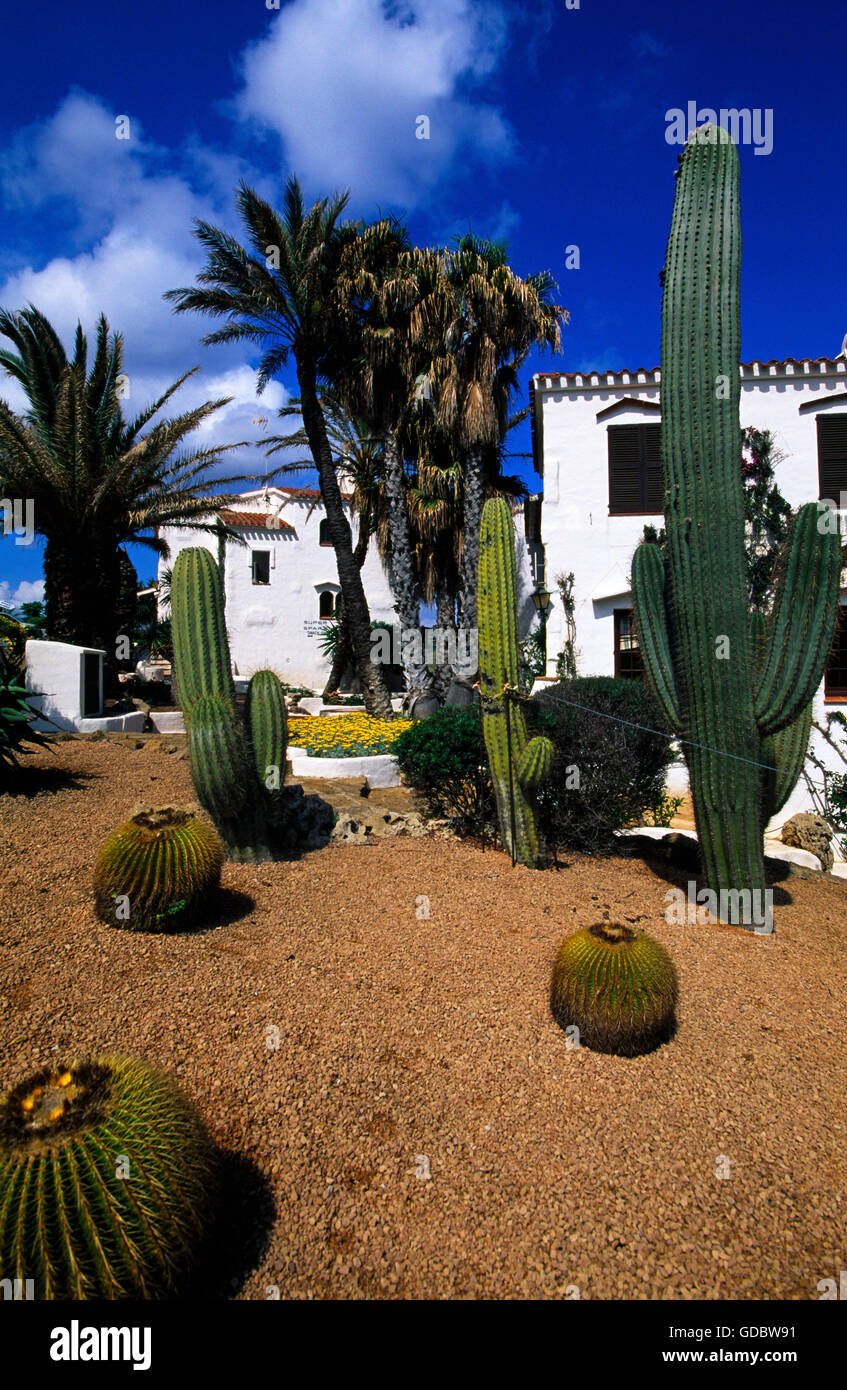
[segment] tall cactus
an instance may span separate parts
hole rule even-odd
[[[479,664],[483,734],[493,782],[502,839],[513,858],[530,867],[543,867],[545,852],[539,827],[535,796],[540,783],[549,775],[554,749],[546,737],[529,738],[521,705],[507,693],[518,689],[517,594],[513,520],[506,500],[493,498],[485,503],[481,521],[478,591]]]
[[[275,814],[274,789],[257,769],[272,763],[279,769],[278,787],[284,777],[287,734],[283,690],[273,671],[260,671],[251,679],[247,703],[249,717],[247,730],[237,711],[223,608],[223,595],[219,568],[208,549],[197,547],[181,551],[174,565],[171,584],[172,621],[176,675],[186,724],[192,777],[198,798],[213,819],[232,859],[249,862],[270,859]]]
[[[689,771],[705,879],[712,891],[730,894],[738,925],[772,930],[769,914],[755,923],[756,895],[765,893],[763,830],[766,816],[786,795],[787,766],[776,779],[761,766],[782,755],[796,768],[804,715],[822,676],[837,613],[840,560],[838,535],[821,532],[819,503],[809,503],[798,512],[784,551],[775,602],[761,643],[750,631],[745,573],[743,487],[740,471],[740,237],[738,152],[726,130],[707,125],[692,134],[681,156],[664,276],[661,366],[662,437],[668,562],[654,543],[641,543],[633,557],[632,584],[637,630],[648,678],[671,725],[680,731]]]

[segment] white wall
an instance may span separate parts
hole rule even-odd
[[[319,544],[319,525],[325,514],[322,504],[313,497],[297,499],[296,491],[273,487],[265,491],[244,494],[230,510],[271,515],[284,525],[279,528],[246,528],[241,531],[245,544],[227,543],[225,571],[226,619],[232,659],[237,674],[247,676],[268,665],[287,683],[321,690],[329,671],[329,663],[318,651],[319,634],[326,625],[319,617],[319,594],[324,588],[339,592],[334,548]],[[382,563],[372,543],[361,574],[373,621],[393,621],[396,617]],[[160,566],[172,565],[182,548],[203,544],[217,557],[216,537],[171,527],[161,533],[170,546],[170,555]],[[255,585],[252,580],[251,551],[269,551],[271,555],[270,585]],[[355,536],[356,523],[348,504],[348,515]]]
[[[578,670],[581,675],[614,673],[613,609],[631,607],[630,564],[645,524],[662,525],[663,515],[609,516],[607,426],[661,420],[659,369],[589,374],[538,374],[533,378],[536,467],[543,477],[542,538],[545,548],[546,580],[554,601],[548,624],[548,674],[552,676],[565,636],[562,608],[555,581],[557,574],[573,571]],[[819,496],[816,414],[829,409],[847,412],[847,359],[743,365],[742,369],[741,424],[772,431],[776,452],[786,455],[776,468],[776,482],[794,508]],[[835,709],[847,710],[847,704],[824,704],[822,686],[815,701],[816,719]],[[799,790],[779,819],[793,814],[804,794]],[[598,414],[617,404],[619,408],[597,420]]]

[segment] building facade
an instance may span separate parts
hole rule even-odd
[[[659,448],[661,416],[659,368],[590,373],[538,373],[531,384],[534,463],[544,482],[542,505],[525,510],[530,540],[553,600],[548,625],[548,678],[555,674],[555,659],[566,637],[563,611],[556,590],[557,575],[574,573],[575,641],[579,674],[638,676],[642,667],[632,624],[631,561],[646,524],[663,525],[663,487]],[[776,482],[792,508],[817,498],[828,498],[839,507],[843,526],[847,529],[847,357],[745,363],[741,365],[741,424],[772,432],[777,457]],[[847,623],[841,622],[815,706],[815,717],[823,722],[832,709],[847,711]],[[783,820],[809,802],[801,785],[779,818]],[[831,765],[832,752],[818,738],[816,747]],[[842,618],[846,618],[847,588],[841,588]]]
[[[271,667],[286,684],[321,690],[329,673],[330,660],[321,654],[319,641],[335,616],[340,587],[323,504],[318,489],[270,487],[243,494],[218,516],[239,539],[227,541],[223,548],[227,630],[235,675],[248,677],[262,667]],[[372,621],[391,622],[396,619],[386,575],[376,549],[372,543],[361,573]],[[218,560],[219,548],[215,535],[177,528],[162,528],[161,536],[169,546],[169,557],[160,560],[159,570],[172,566],[180,550],[204,544]],[[350,496],[345,496],[344,503],[355,536],[356,525]]]

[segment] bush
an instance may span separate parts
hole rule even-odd
[[[493,796],[477,708],[448,707],[423,720],[416,721],[399,736],[392,750],[408,784],[421,795],[431,816],[448,819],[456,829],[479,831],[484,821],[490,821],[493,814]]]
[[[591,852],[612,849],[615,830],[643,821],[645,811],[661,809],[666,771],[673,758],[669,738],[645,731],[667,728],[648,686],[640,680],[589,676],[558,683],[536,696],[529,709],[536,732],[548,734],[557,748],[550,777],[538,793],[545,835],[551,843]]]

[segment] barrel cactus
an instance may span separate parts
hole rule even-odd
[[[759,911],[766,894],[763,843],[764,822],[786,798],[802,765],[809,706],[821,679],[837,616],[841,541],[814,501],[799,509],[782,557],[774,604],[763,636],[751,630],[745,576],[743,485],[740,470],[740,239],[738,151],[727,132],[714,125],[693,132],[681,156],[664,276],[661,366],[662,442],[667,562],[656,544],[643,542],[633,557],[632,586],[637,633],[647,675],[671,728],[679,733],[688,768],[706,886],[734,905],[730,920],[754,930],[772,930],[772,914]]]
[[[98,915],[105,921],[136,930],[175,931],[201,921],[219,887],[224,851],[217,833],[191,810],[177,807],[152,808],[140,805],[104,844],[95,866],[95,898]]]
[[[577,932],[563,941],[554,965],[551,986],[551,1011],[562,1028],[578,1027],[580,1043],[594,1050],[624,1056],[636,1056],[652,1050],[673,1035],[678,989],[675,968],[665,948],[648,935],[621,924],[602,923]]]
[[[514,859],[530,867],[543,867],[546,852],[539,826],[536,792],[552,767],[554,751],[551,741],[542,736],[529,738],[523,712],[518,699],[518,660],[514,528],[509,506],[502,497],[486,500],[482,515],[478,577],[478,611],[481,708],[484,740],[491,772],[502,839]]]
[[[284,691],[278,678],[270,669],[255,673],[248,690],[245,721],[237,710],[224,614],[223,592],[219,568],[209,550],[199,547],[182,550],[174,563],[171,582],[172,623],[176,679],[186,723],[190,767],[197,797],[214,821],[228,853],[235,860],[253,862],[272,858],[272,840],[280,828],[281,800],[278,793],[285,771],[287,732]],[[268,777],[268,767],[279,770],[276,778]]]
[[[37,1299],[148,1298],[172,1295],[180,1290],[208,1221],[215,1176],[214,1151],[192,1107],[168,1077],[137,1058],[105,1057],[46,1067],[28,1076],[0,1099],[0,1277],[32,1282]]]

